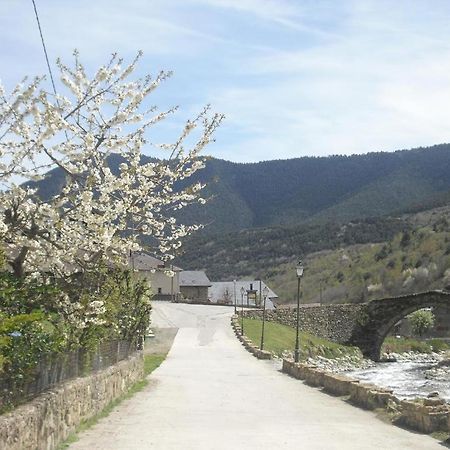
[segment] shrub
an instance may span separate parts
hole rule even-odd
[[[11,405],[14,399],[20,396],[26,387],[35,377],[35,370],[40,360],[46,356],[59,352],[64,342],[63,337],[50,323],[40,310],[29,314],[20,314],[10,317],[0,312],[0,373],[7,380],[8,392],[2,392],[5,404],[2,409]]]
[[[405,248],[410,244],[411,240],[411,236],[409,232],[407,231],[405,231],[402,236],[401,241],[400,239],[400,244],[401,248]]]
[[[433,351],[438,352],[445,351],[450,349],[450,345],[445,342],[444,340],[438,339],[432,339],[427,342],[432,346],[433,350]]]
[[[394,268],[396,263],[395,264],[395,260],[391,259],[387,264],[386,267],[390,269],[393,269]]]
[[[433,313],[429,310],[419,310],[407,316],[411,324],[413,334],[420,337],[424,335],[428,330],[434,326],[435,317]]]

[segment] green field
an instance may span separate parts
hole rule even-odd
[[[309,357],[320,356],[328,358],[338,358],[347,355],[351,355],[356,356],[361,354],[358,348],[341,345],[312,335],[301,331],[300,336],[300,355],[301,359],[305,359]],[[291,327],[272,322],[265,322],[265,329],[264,349],[269,351],[279,356],[285,351],[293,351],[295,347],[296,330]],[[261,335],[262,321],[255,319],[244,319],[244,332],[246,336],[250,338],[255,345],[260,345]]]

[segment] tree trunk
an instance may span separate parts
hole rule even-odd
[[[20,252],[18,256],[13,260],[9,262],[10,266],[12,267],[13,273],[16,278],[23,278],[25,274],[24,269],[24,262],[29,249],[27,248],[29,247],[23,247]]]

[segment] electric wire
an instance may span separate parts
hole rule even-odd
[[[41,39],[43,49],[50,77],[51,82],[55,96],[57,95],[57,93],[53,76],[50,64],[46,47],[40,22],[35,0],[32,0],[33,5],[36,19]]]

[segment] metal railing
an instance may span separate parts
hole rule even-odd
[[[100,344],[94,349],[85,350],[81,348],[74,351],[52,355],[48,355],[40,360],[25,377],[19,378],[7,370],[0,375],[0,412],[30,400],[43,392],[64,382],[82,376],[86,376],[111,366],[131,356],[139,350],[138,346],[135,342],[119,341],[106,341]]]

